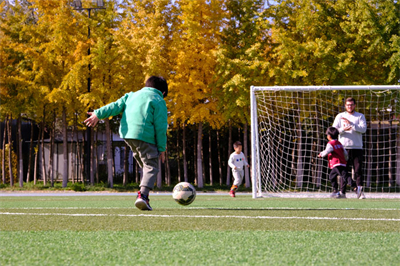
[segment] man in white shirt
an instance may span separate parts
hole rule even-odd
[[[347,98],[345,102],[345,107],[346,111],[338,114],[334,120],[333,127],[336,127],[339,131],[339,140],[342,144],[349,154],[349,160],[347,161],[348,173],[351,173],[351,164],[354,170],[356,181],[350,180],[351,182],[352,189],[356,192],[359,199],[366,199],[363,190],[363,172],[362,168],[363,160],[363,145],[362,134],[366,133],[367,126],[365,116],[361,113],[355,112],[356,102],[355,98]],[[351,179],[351,175],[349,175],[349,179]]]

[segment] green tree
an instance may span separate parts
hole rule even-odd
[[[389,64],[396,65],[395,60],[391,62],[393,47],[398,31],[399,19],[395,12],[398,8],[398,3],[391,1],[372,1],[368,0],[352,1],[341,0],[333,1],[299,0],[301,1],[278,1],[277,5],[272,8],[272,24],[271,37],[274,42],[272,66],[269,71],[269,75],[273,77],[275,85],[369,85],[386,84],[389,80],[393,82],[393,75],[389,78],[391,71]],[[302,137],[304,133],[301,126],[306,113],[296,113],[295,118],[297,138],[293,140],[297,143],[297,180],[301,185],[302,173]],[[299,104],[313,108],[318,105],[318,99],[312,99],[311,102],[301,103],[301,95],[294,95],[292,104],[295,110]]]
[[[274,50],[275,66],[270,69],[270,76],[274,76],[276,85],[339,85],[386,84],[391,69],[384,64],[391,56],[390,47],[395,39],[394,35],[398,34],[399,19],[398,15],[399,3],[388,1],[372,1],[368,0],[352,1],[341,0],[332,1],[302,0],[300,1],[278,1],[278,5],[273,8],[273,21],[272,38],[276,44]]]
[[[229,0],[227,3],[227,17],[222,37],[222,41],[218,48],[217,55],[216,76],[214,82],[215,89],[214,94],[218,101],[218,109],[229,126],[230,136],[232,135],[232,120],[234,125],[240,128],[244,123],[244,130],[245,134],[244,143],[244,152],[247,157],[247,126],[250,121],[250,87],[253,85],[267,85],[271,82],[266,74],[269,64],[269,60],[271,48],[271,41],[268,34],[269,24],[267,19],[269,10],[264,8],[264,1],[247,1]],[[230,185],[231,174],[230,167],[227,165],[227,185]],[[232,138],[229,138],[229,144],[228,153],[232,153]],[[245,174],[246,185],[250,186],[248,170]]]
[[[271,45],[271,41],[268,34],[269,24],[267,19],[268,11],[263,9],[264,1],[247,1],[229,0],[227,3],[227,12],[228,16],[226,22],[223,32],[222,41],[218,48],[217,55],[218,64],[216,66],[215,95],[218,99],[218,104],[219,110],[223,115],[226,120],[232,119],[237,123],[244,123],[249,122],[250,90],[250,85],[268,85],[270,82],[266,75],[266,71],[268,67],[269,53]]]

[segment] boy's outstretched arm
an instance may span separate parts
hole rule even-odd
[[[99,119],[95,113],[93,112],[87,112],[88,116],[89,115],[91,116],[85,120],[84,123],[89,127],[93,127],[98,123]]]
[[[332,150],[334,150],[332,146],[328,143],[325,150],[323,151],[319,154],[318,153],[318,157],[324,157],[328,155],[330,153],[334,151]]]

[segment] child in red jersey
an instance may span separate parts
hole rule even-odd
[[[331,170],[329,177],[331,183],[333,188],[333,192],[331,197],[336,198],[346,198],[346,190],[348,175],[346,167],[348,156],[346,149],[344,149],[343,145],[338,141],[339,131],[334,127],[329,127],[326,132],[327,138],[329,141],[326,147],[326,149],[319,154],[318,157],[324,157],[328,154],[329,166]],[[338,188],[337,177],[339,174],[341,178],[340,192],[338,192]]]

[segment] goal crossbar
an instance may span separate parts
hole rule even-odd
[[[400,89],[400,86],[394,85],[373,85],[367,86],[356,85],[352,86],[251,86],[251,92],[258,91],[266,90],[275,91],[319,91],[340,90],[377,90],[396,89]]]

